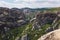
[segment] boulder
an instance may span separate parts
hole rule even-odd
[[[29,40],[28,35],[26,34],[22,36],[21,39],[22,40]]]

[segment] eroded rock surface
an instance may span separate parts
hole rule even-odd
[[[14,8],[11,9],[7,8],[0,7],[0,31],[6,30],[3,28],[12,28],[19,27],[27,23],[27,21],[25,17],[25,15],[20,9]]]
[[[60,29],[47,33],[46,35],[40,36],[42,37],[37,40],[60,40]]]
[[[55,21],[55,22],[58,21],[60,19],[57,13],[39,13],[36,15],[36,18],[34,22],[33,27],[34,29],[40,29],[42,26],[46,24],[51,24],[52,25],[53,22]],[[55,20],[56,20],[56,21]]]

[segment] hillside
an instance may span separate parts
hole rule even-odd
[[[20,8],[22,9],[17,8],[13,8],[9,9],[11,8],[0,7],[0,40],[38,40],[38,38],[39,38],[43,35],[47,33],[60,28],[60,10],[59,12],[60,8],[38,8],[34,9],[30,8]]]

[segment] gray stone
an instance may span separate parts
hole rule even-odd
[[[26,34],[22,36],[21,39],[22,40],[29,40],[29,38],[27,34]]]

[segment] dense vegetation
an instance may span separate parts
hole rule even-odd
[[[42,35],[46,33],[46,31],[45,33],[46,28],[50,26],[49,24],[44,25],[44,29],[42,26],[42,30],[32,30],[32,23],[30,23],[25,25],[24,25],[21,27],[16,28],[11,30],[7,32],[6,32],[5,36],[2,38],[1,39],[2,35],[1,33],[0,36],[0,40],[14,40],[18,37],[21,38],[22,36],[23,35],[28,34],[29,40],[36,40]]]

